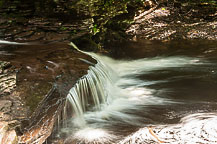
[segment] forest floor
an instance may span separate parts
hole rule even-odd
[[[217,40],[217,8],[208,6],[198,6],[178,5],[161,5],[163,4],[152,7],[148,10],[140,10],[135,14],[134,18],[134,22],[126,29],[126,33],[129,39],[134,40],[138,39],[159,40],[168,41],[166,40],[183,39],[200,39]],[[44,18],[38,17],[26,18],[22,17],[14,18],[6,17],[8,18],[0,17],[0,39],[3,39],[15,41],[43,41],[50,42],[63,41],[68,42],[79,38],[89,33],[90,31],[91,19],[80,20],[76,20],[64,21],[57,18]]]
[[[177,39],[198,39],[217,40],[217,8],[213,7],[213,8],[201,6],[202,7],[192,7],[182,6],[181,5],[176,7],[174,5],[170,6],[165,6],[163,5],[154,7],[147,11],[139,11],[134,18],[134,23],[127,29],[126,33],[132,37],[132,40],[141,39],[157,40],[161,40],[165,41]]]

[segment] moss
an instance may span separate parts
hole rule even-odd
[[[3,0],[0,0],[0,9],[3,5]]]
[[[139,7],[143,5],[143,0],[132,1],[128,0],[122,0],[118,1],[114,0],[106,0],[108,1],[102,0],[77,0],[77,2],[72,4],[71,8],[76,10],[78,14],[85,15],[86,15],[91,18],[92,18],[92,23],[88,24],[90,25],[90,35],[91,33],[90,40],[96,43],[94,45],[98,45],[98,49],[101,49],[105,42],[116,40],[120,40],[124,38],[123,32],[133,21],[134,12],[132,12],[132,8],[135,6]]]
[[[45,83],[37,85],[32,88],[27,92],[29,94],[26,97],[26,98],[25,102],[28,107],[29,107],[31,112],[34,112],[38,105],[42,100],[44,97],[48,92],[51,88],[52,87],[51,85],[47,83]]]

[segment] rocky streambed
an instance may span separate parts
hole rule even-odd
[[[88,19],[83,21],[76,21],[72,24],[60,21],[56,18],[41,18],[37,17],[31,18],[20,18],[0,17],[0,39],[24,42],[31,42],[31,45],[4,45],[0,44],[0,143],[6,144],[9,143],[43,143],[49,137],[58,118],[57,117],[61,112],[66,95],[75,82],[87,72],[89,65],[84,60],[94,61],[90,57],[73,50],[67,45],[70,41],[86,35],[89,31]],[[164,42],[175,39],[196,39],[217,40],[217,32],[216,11],[205,11],[208,9],[194,9],[184,5],[159,5],[147,11],[139,11],[134,18],[134,23],[131,24],[126,31],[128,38],[133,41],[137,41],[142,39],[155,40],[160,40]],[[147,130],[152,133],[150,129]]]
[[[58,116],[61,112],[66,95],[68,91],[80,77],[84,75],[88,68],[89,64],[85,63],[82,59],[91,60],[91,58],[78,52],[74,51],[65,43],[52,43],[54,44],[37,45],[39,44],[31,45],[1,45],[1,52],[6,52],[1,54],[0,81],[0,88],[1,92],[0,103],[0,112],[1,116],[0,118],[1,132],[0,141],[5,144],[10,143],[43,143],[51,133]]]

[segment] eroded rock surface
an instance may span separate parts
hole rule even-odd
[[[0,143],[3,144],[16,144],[18,142],[18,138],[16,132],[13,128],[11,130],[10,125],[13,123],[11,122],[1,121],[0,124]]]
[[[11,64],[9,62],[1,61],[0,62],[0,96],[11,93],[11,92],[16,86],[16,74],[14,70],[12,69],[11,68]]]
[[[4,144],[15,143],[17,142],[17,135],[14,129],[9,126],[14,122],[12,117],[10,113],[12,108],[12,101],[4,99],[4,96],[10,94],[15,87],[16,85],[16,74],[9,69],[11,66],[9,62],[1,61],[0,62],[0,143]]]
[[[216,143],[217,141],[217,127],[215,124],[217,121],[217,117],[216,113],[198,113],[190,115],[189,115],[185,117],[180,120],[180,123],[176,124],[166,125],[158,125],[151,127],[146,127],[139,130],[126,138],[117,144],[151,144],[149,143],[156,144],[160,144],[158,143],[167,144],[172,144],[193,143],[202,143],[200,144]]]
[[[93,61],[90,57],[75,51],[74,51],[66,44],[54,43],[56,44],[42,45],[20,46],[5,46],[5,49],[9,55],[1,55],[1,60],[10,62],[4,62],[1,70],[1,74],[5,74],[0,84],[7,82],[7,79],[11,80],[9,73],[10,72],[15,75],[13,80],[14,84],[13,89],[2,92],[0,99],[0,123],[2,122],[4,128],[0,134],[2,134],[2,141],[6,144],[10,143],[12,141],[16,140],[16,143],[25,143],[34,144],[32,143],[42,144],[50,135],[57,120],[61,120],[59,116],[63,109],[65,98],[69,90],[79,78],[85,74],[88,68],[89,64],[88,64],[78,58]],[[4,137],[10,136],[11,141],[6,141]],[[9,83],[4,86],[10,87]],[[13,123],[13,127],[11,127],[11,123]]]

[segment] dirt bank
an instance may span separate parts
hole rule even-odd
[[[166,41],[176,39],[200,39],[217,40],[217,8],[204,5],[199,5],[200,3],[189,5],[186,3],[171,4],[167,3],[168,4],[163,4],[157,5],[153,7],[147,11],[143,11],[141,10],[135,15],[134,19],[134,23],[127,29],[126,33],[130,36],[132,40],[142,39],[155,40],[162,40]]]

